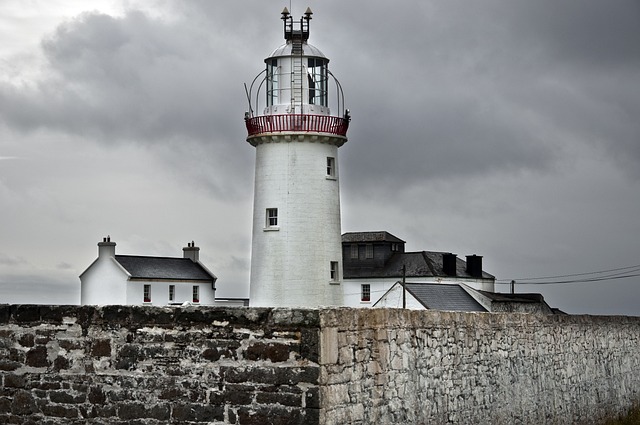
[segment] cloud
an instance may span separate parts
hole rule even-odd
[[[216,130],[215,114],[219,109],[212,93],[202,88],[213,86],[220,73],[219,64],[204,59],[212,56],[211,46],[183,25],[152,19],[141,12],[131,11],[121,18],[97,13],[85,13],[58,28],[53,35],[43,41],[42,46],[49,65],[49,73],[45,79],[34,83],[32,87],[19,87],[4,85],[0,93],[4,101],[3,116],[10,125],[27,130],[42,127],[97,137],[104,141],[127,140],[147,142],[179,136],[208,140]]]
[[[27,264],[27,262],[25,259],[21,257],[11,256],[4,253],[0,253],[0,266],[13,266]]]
[[[73,270],[74,268],[74,266],[66,262],[61,262],[57,264],[56,268],[59,270]]]

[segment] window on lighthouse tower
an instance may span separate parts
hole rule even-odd
[[[266,227],[269,228],[277,227],[278,225],[278,209],[276,208],[268,208],[266,211]]]
[[[338,273],[338,262],[336,261],[331,261],[330,264],[330,282],[335,283],[339,282]]]
[[[335,158],[331,157],[327,157],[327,177],[335,177]]]

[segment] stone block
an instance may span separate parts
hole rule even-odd
[[[91,344],[91,355],[94,357],[111,357],[111,339],[95,339]]]
[[[171,416],[171,421],[186,422],[200,422],[207,423],[217,421],[224,421],[224,406],[193,404],[178,404],[173,406]]]
[[[42,407],[42,413],[47,416],[70,419],[74,419],[79,417],[79,413],[77,408],[73,407],[69,407],[60,405],[46,405]]]
[[[49,365],[47,349],[45,346],[37,346],[27,351],[25,362],[27,366],[36,367],[36,368],[43,367],[48,367]]]
[[[338,330],[334,327],[329,328],[325,328],[321,330],[320,341],[320,364],[326,365],[327,364],[334,364],[338,363],[339,352],[338,335]]]
[[[252,361],[261,360],[268,360],[274,363],[288,361],[291,350],[291,346],[289,345],[277,343],[270,343],[256,342],[248,346],[245,352],[245,358]]]
[[[11,412],[15,415],[24,416],[28,416],[39,412],[39,410],[33,396],[30,392],[24,391],[21,390],[15,393],[12,400],[11,405]]]
[[[80,393],[73,393],[66,391],[54,391],[49,394],[50,400],[55,403],[66,404],[75,404],[84,403],[86,400],[86,394]]]

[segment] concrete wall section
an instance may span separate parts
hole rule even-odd
[[[194,424],[317,424],[319,415],[318,364],[318,312],[235,308],[166,308],[117,306],[91,307],[4,306],[0,306],[0,423],[29,424],[139,424],[152,425],[169,423]]]
[[[411,424],[480,423],[503,424],[596,424],[627,410],[640,400],[640,318],[441,312],[376,309],[336,309],[323,311],[321,318],[321,424]]]

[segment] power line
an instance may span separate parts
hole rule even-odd
[[[538,277],[519,278],[514,280],[518,281],[527,280],[534,280],[551,279],[567,277],[580,276],[605,273],[610,272],[623,270],[634,269],[640,269],[640,264],[637,265],[624,267],[604,270],[581,273],[570,274],[550,276]]]
[[[518,283],[522,283],[534,285],[547,284],[559,284],[582,283],[596,282],[608,280],[615,280],[636,277],[640,276],[640,264],[636,265],[590,272],[540,277],[534,277],[511,279],[503,279],[495,281],[498,284],[509,284],[513,279]],[[584,278],[572,279],[562,279],[572,277],[581,277],[585,276]]]

